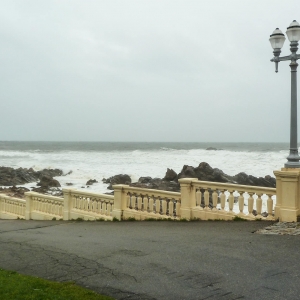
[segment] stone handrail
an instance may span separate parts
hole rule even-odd
[[[99,219],[112,220],[112,213],[114,206],[114,196],[110,195],[95,193],[72,189],[63,189],[64,197],[68,199],[67,203],[64,205],[69,208],[65,209],[65,213],[68,214],[68,219],[77,219],[79,218],[93,220]]]
[[[127,185],[114,185],[113,187],[115,191],[115,200],[117,205],[117,202],[123,202],[120,208],[123,212],[122,218],[125,219],[133,218],[138,220],[151,219],[162,219],[167,218],[176,219],[180,217],[181,194],[179,193],[159,190],[131,187]]]
[[[25,218],[25,214],[26,202],[24,199],[17,198],[4,195],[0,195],[0,217],[4,219],[15,219],[19,218],[23,219]]]
[[[52,195],[46,195],[34,192],[25,192],[26,202],[26,219],[36,219],[40,220],[59,219],[63,219],[63,213],[64,199],[60,197],[50,196]]]
[[[236,216],[247,219],[263,219],[274,220],[273,211],[274,210],[272,197],[276,194],[276,188],[272,188],[253,186],[202,181],[195,179],[184,178],[179,180],[181,186],[181,190],[186,189],[189,185],[190,191],[185,192],[189,194],[190,200],[189,206],[192,208],[191,211],[192,218],[211,219],[223,219],[230,220]],[[234,212],[234,203],[237,202],[239,212]],[[267,211],[262,213],[263,203],[264,202]],[[247,212],[244,212],[244,208],[247,201],[248,207]],[[256,210],[254,212],[254,206]]]

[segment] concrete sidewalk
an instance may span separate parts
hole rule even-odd
[[[15,270],[22,273],[59,281],[72,281],[101,293],[120,299],[262,299],[300,299],[300,236],[262,235],[251,233],[272,223],[266,222],[119,222],[83,222],[0,220],[0,268]]]

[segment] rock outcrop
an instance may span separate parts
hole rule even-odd
[[[86,184],[86,185],[90,186],[88,185],[94,185],[92,184],[97,183],[99,182],[95,179],[91,179],[87,181]]]
[[[125,174],[120,174],[113,176],[107,179],[104,178],[102,181],[107,184],[109,184],[108,189],[112,190],[112,186],[116,184],[129,184],[131,183],[131,179],[129,175]]]
[[[180,173],[178,174],[173,170],[168,168],[165,175],[163,179],[160,178],[142,177],[139,178],[138,182],[132,183],[129,185],[136,187],[171,191],[178,192],[180,191],[180,186],[177,179],[184,178],[195,178],[202,181],[207,181],[225,183],[230,183],[237,184],[258,186],[267,187],[276,187],[276,179],[268,175],[264,177],[256,177],[242,172],[232,176],[225,173],[221,170],[217,168],[212,168],[209,164],[205,162],[201,162],[198,167],[194,167],[186,165],[184,165]]]
[[[9,167],[0,167],[0,186],[12,186],[24,184],[32,182],[36,182],[42,178],[44,176],[53,177],[58,176],[62,176],[63,174],[62,170],[56,169],[46,169],[39,171],[34,171],[31,167],[30,169],[24,168],[20,168],[16,169]]]

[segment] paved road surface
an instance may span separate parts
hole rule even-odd
[[[101,293],[120,299],[161,299],[165,300],[198,299],[300,299],[300,236],[285,236],[259,235],[252,232],[271,223],[265,222],[83,222],[0,220],[0,267],[57,281],[72,281]]]

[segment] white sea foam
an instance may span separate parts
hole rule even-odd
[[[2,159],[2,165],[16,168],[19,167],[33,168],[39,170],[46,168],[57,168],[62,169],[65,174],[72,170],[71,174],[57,178],[64,187],[69,182],[73,183],[75,188],[81,188],[90,179],[96,179],[100,183],[92,185],[89,189],[101,192],[107,191],[106,186],[102,183],[102,179],[118,174],[124,173],[129,174],[135,182],[140,176],[163,177],[167,168],[173,168],[178,174],[184,165],[198,166],[200,162],[204,161],[208,163],[214,168],[218,168],[230,175],[234,175],[240,172],[244,172],[256,176],[273,175],[273,170],[280,169],[285,161],[288,151],[265,151],[267,152],[255,151],[250,152],[244,151],[232,151],[226,150],[210,151],[203,149],[196,149],[180,150],[162,147],[155,150],[105,151],[42,151],[38,150],[24,151],[16,151],[0,150],[0,156]]]

